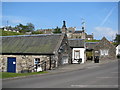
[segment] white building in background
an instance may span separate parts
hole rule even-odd
[[[116,55],[120,54],[120,43],[116,48]]]

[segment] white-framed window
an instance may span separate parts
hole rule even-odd
[[[107,49],[102,49],[101,51],[100,49],[100,54],[103,55],[108,55],[108,51],[110,50]]]
[[[34,60],[34,64],[39,64],[40,62],[40,58],[35,58]]]
[[[80,50],[74,50],[74,58],[76,59],[80,59]]]
[[[95,53],[99,53],[99,51],[95,51]]]

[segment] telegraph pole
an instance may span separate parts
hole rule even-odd
[[[85,33],[85,19],[83,18],[81,18],[82,22],[81,25],[82,23],[82,31],[83,29]]]

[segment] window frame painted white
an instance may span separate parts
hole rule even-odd
[[[74,59],[80,59],[80,50],[74,50]]]
[[[40,63],[40,58],[35,58],[34,59],[34,65],[39,64]],[[34,70],[38,72],[42,71],[42,69],[41,65],[37,67],[37,71],[36,69]],[[38,59],[39,61],[39,62],[38,64],[38,60],[36,64],[36,59]],[[35,65],[34,67],[36,67]]]
[[[81,51],[80,52],[80,57],[82,60],[81,64],[82,63],[85,63],[86,57],[85,52],[85,48],[73,48],[72,51],[72,63],[75,64],[73,63],[78,63],[75,59],[74,52],[77,50]]]
[[[100,49],[100,56],[105,56],[109,55],[109,49]]]
[[[38,60],[36,64],[36,61],[38,59],[40,64],[40,58],[35,58],[34,59],[34,65],[39,63],[38,62]]]

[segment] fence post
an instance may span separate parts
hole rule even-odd
[[[46,60],[45,62],[45,72],[46,70]]]

